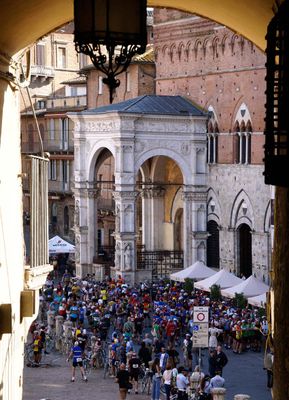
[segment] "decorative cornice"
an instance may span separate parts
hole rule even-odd
[[[113,197],[115,201],[126,200],[132,200],[134,201],[138,194],[138,192],[136,191],[114,191],[113,193]]]
[[[195,192],[191,191],[189,192],[183,192],[182,195],[182,200],[197,201],[202,202],[206,202],[207,200],[207,193],[205,192]]]

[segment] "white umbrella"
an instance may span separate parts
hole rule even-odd
[[[223,289],[231,287],[240,283],[242,283],[242,279],[238,278],[234,274],[229,272],[224,269],[222,269],[210,277],[208,278],[195,283],[194,287],[201,290],[209,292],[211,287],[211,286],[216,285],[220,286],[221,289]]]
[[[56,235],[56,236],[50,239],[49,242],[49,252],[50,254],[69,253],[75,253],[75,246],[61,238],[61,237]]]
[[[186,278],[188,278],[196,280],[200,280],[206,278],[215,274],[214,270],[208,267],[201,261],[197,261],[192,265],[183,270],[177,272],[170,275],[170,279],[174,281],[183,282],[184,282]]]
[[[252,275],[251,276],[237,285],[227,289],[221,290],[221,294],[225,297],[233,298],[235,295],[235,293],[239,293],[237,294],[243,293],[246,298],[252,297],[265,293],[269,290],[269,286],[264,283],[256,278]]]
[[[252,305],[257,307],[261,307],[264,308],[267,301],[266,296],[268,294],[264,293],[263,294],[256,296],[248,298],[248,303]]]

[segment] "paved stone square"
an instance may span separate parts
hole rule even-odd
[[[51,359],[57,358],[54,365],[49,367],[31,368],[25,367],[24,374],[24,391],[23,400],[39,400],[43,399],[52,400],[62,400],[66,399],[73,400],[89,399],[94,400],[109,400],[118,399],[118,387],[113,378],[109,378],[103,379],[103,371],[92,371],[88,378],[88,383],[82,382],[79,368],[77,371],[75,384],[70,382],[71,374],[71,364],[66,362],[65,357],[57,355],[49,356]],[[239,355],[235,355],[230,351],[226,351],[229,361],[227,365],[224,369],[223,375],[226,381],[226,385],[227,391],[226,400],[233,400],[234,394],[243,393],[249,394],[252,400],[270,400],[271,396],[266,386],[266,373],[263,369],[263,353],[257,353],[249,352]],[[150,396],[130,394],[127,399],[142,400],[149,400]],[[207,352],[204,350],[204,370],[207,371]]]

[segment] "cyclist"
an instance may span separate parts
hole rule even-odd
[[[67,359],[67,363],[69,361],[71,357],[73,357],[72,368],[72,375],[71,382],[75,382],[75,375],[76,367],[79,366],[81,371],[82,377],[85,382],[87,382],[87,378],[84,371],[83,364],[83,352],[77,341],[75,341],[74,345]]]
[[[139,358],[137,356],[136,352],[133,352],[132,357],[129,361],[129,370],[132,382],[134,386],[135,392],[135,394],[138,394],[138,381],[140,372],[141,362]]]

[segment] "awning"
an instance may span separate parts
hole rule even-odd
[[[75,251],[75,246],[72,244],[66,241],[60,237],[56,235],[56,236],[50,239],[49,242],[49,252],[50,254],[69,253],[74,253]]]

